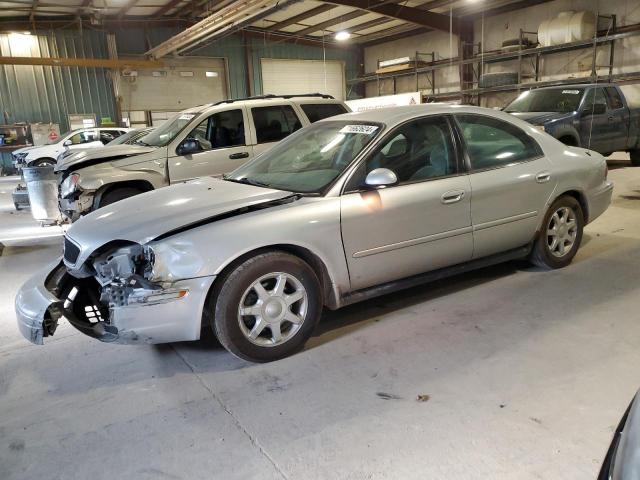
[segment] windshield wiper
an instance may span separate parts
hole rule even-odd
[[[267,188],[274,188],[269,185],[265,183],[245,177],[243,177],[239,179],[235,179],[223,176],[223,180],[226,180],[232,182],[246,184],[254,186],[262,187]]]

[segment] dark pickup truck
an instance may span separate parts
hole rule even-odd
[[[640,166],[640,108],[629,108],[623,93],[617,85],[608,84],[579,84],[570,86],[548,87],[525,91],[506,107],[505,111],[534,125],[566,144],[590,149],[606,155],[616,151],[628,151],[633,166]]]

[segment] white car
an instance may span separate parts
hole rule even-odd
[[[73,130],[59,137],[54,141],[46,145],[25,147],[12,152],[14,167],[19,168],[27,166],[41,166],[54,165],[59,157],[67,150],[71,150],[102,147],[111,141],[130,130],[129,128],[113,127],[104,127],[102,128],[88,128]]]

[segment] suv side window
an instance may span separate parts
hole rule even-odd
[[[451,175],[458,173],[456,156],[452,140],[451,130],[446,118],[422,118],[410,122],[393,131],[381,145],[360,166],[350,181],[346,191],[356,190],[363,185],[367,174],[378,168],[386,168],[391,170],[396,174],[399,184],[418,182]]]
[[[278,141],[286,137],[295,131],[301,128],[301,123],[292,107],[288,105],[277,105],[279,106],[257,107],[251,109],[253,119],[256,131],[257,139],[257,144],[274,142]]]
[[[616,109],[623,108],[624,104],[617,89],[614,87],[607,87],[606,90],[610,105],[612,109]]]
[[[593,105],[601,104],[605,106],[605,109],[608,109],[608,103],[603,88],[597,87],[599,88],[593,88],[589,90],[586,96],[585,101],[585,106],[584,110],[590,110]],[[594,91],[595,93],[595,101],[594,98]]]
[[[469,114],[455,115],[463,137],[473,170],[479,170],[502,167],[519,162],[527,161],[542,155],[542,151],[535,141],[519,128],[508,123],[491,117]]]
[[[245,145],[245,134],[243,112],[239,109],[235,109],[216,113],[201,121],[190,133],[187,137],[197,139],[201,146],[203,151]]]
[[[343,105],[339,104],[324,103],[322,104],[313,104],[309,103],[307,104],[300,104],[300,106],[311,123],[333,116],[345,113],[347,113],[347,111]]]

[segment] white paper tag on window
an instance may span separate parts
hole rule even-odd
[[[580,93],[580,91],[578,90],[564,90],[563,89],[562,94],[571,94],[576,95]]]
[[[196,114],[183,114],[178,118],[181,120],[188,120],[192,119],[195,115]]]
[[[363,134],[370,135],[374,133],[378,128],[378,126],[368,125],[355,124],[353,125],[347,125],[343,127],[340,131],[340,133],[344,133],[346,134],[350,133],[355,134]]]

